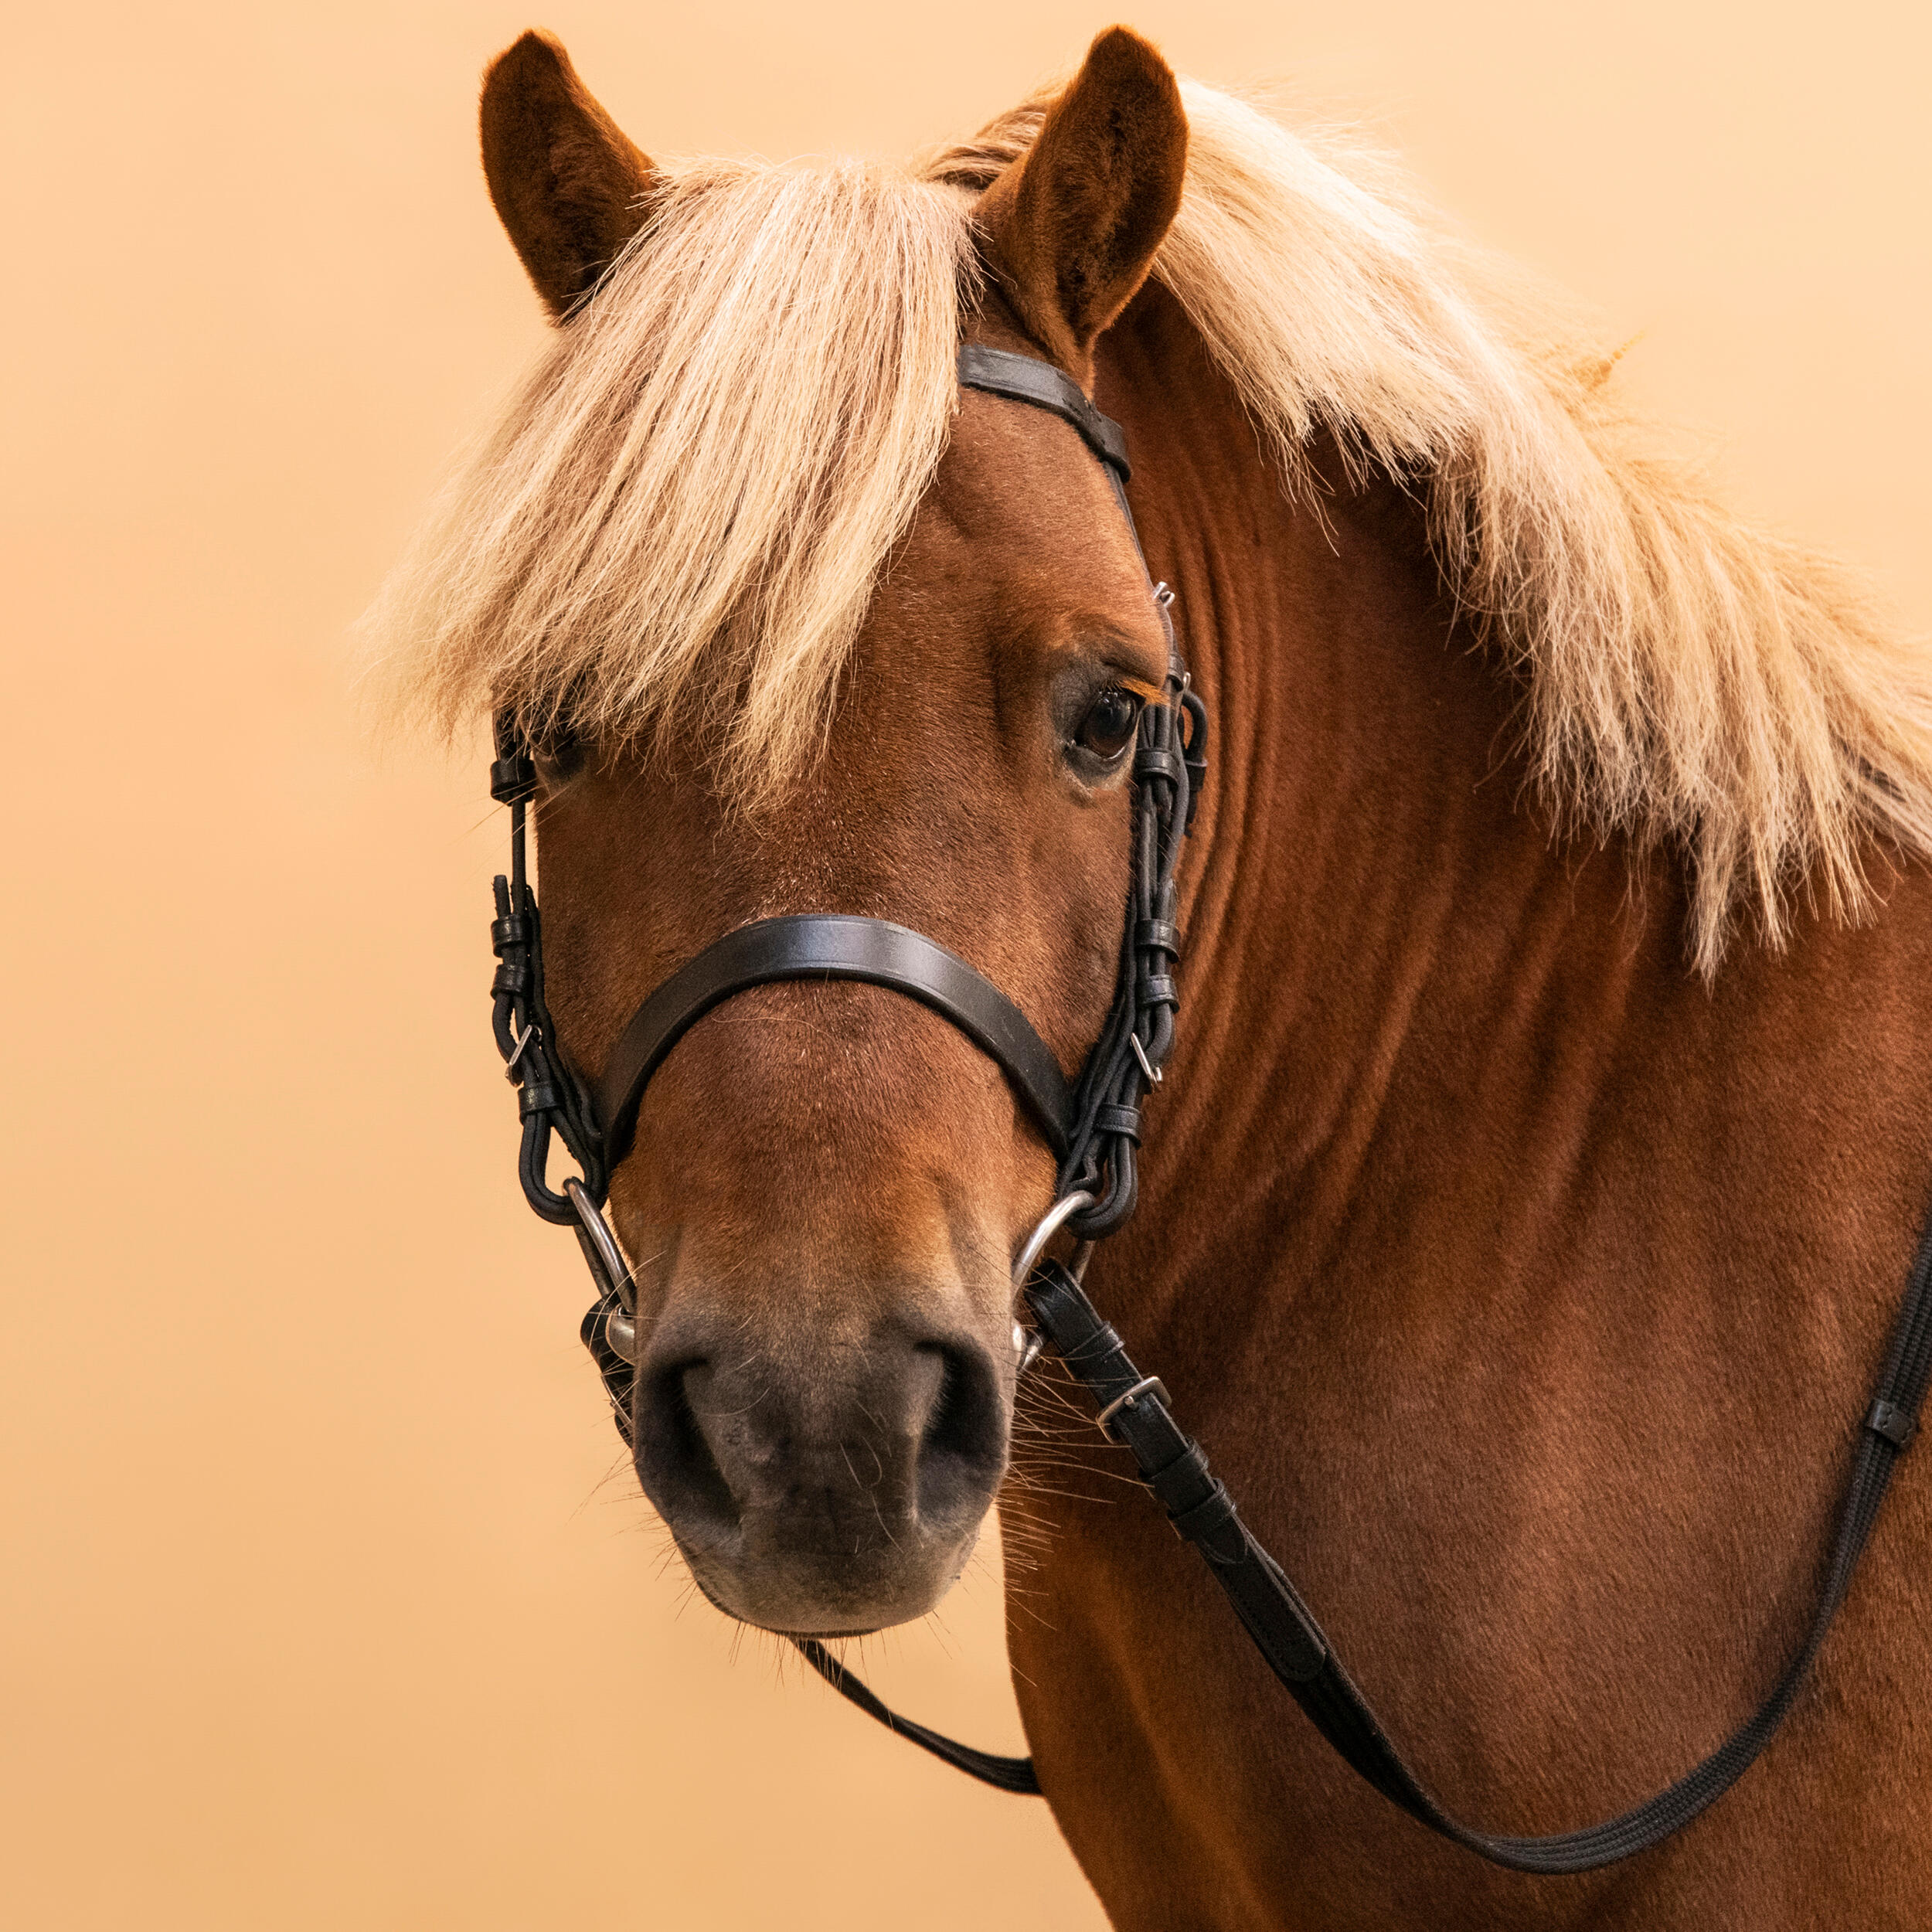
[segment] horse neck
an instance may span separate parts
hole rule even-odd
[[[1224,1267],[1239,1253],[1314,1280],[1346,1230],[1372,1215],[1384,1255],[1440,1237],[1441,1218],[1470,1215],[1471,1174],[1520,1175],[1547,1122],[1553,1079],[1565,1108],[1587,1111],[1604,1040],[1639,978],[1683,985],[1680,894],[1665,869],[1650,868],[1634,891],[1629,852],[1556,840],[1512,747],[1515,693],[1492,657],[1470,648],[1428,555],[1420,507],[1386,478],[1352,479],[1332,446],[1312,452],[1319,488],[1284,494],[1236,398],[1170,296],[1146,291],[1107,340],[1098,400],[1126,425],[1135,463],[1134,502],[1155,571],[1175,583],[1185,650],[1214,721],[1210,784],[1188,858],[1181,1042],[1167,1090],[1150,1107],[1146,1191],[1134,1243],[1162,1259],[1148,1292],[1156,1301],[1181,1294],[1191,1267]],[[1443,1150],[1481,1138],[1496,1158],[1445,1162]],[[1218,1228],[1177,1237],[1177,1222],[1199,1229],[1203,1200],[1225,1206]]]

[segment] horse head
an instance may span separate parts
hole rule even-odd
[[[790,608],[854,594],[836,556],[856,541],[833,514],[800,557],[797,526],[836,493],[842,413],[903,440],[930,434],[930,408],[879,398],[923,354],[883,300],[878,339],[854,338],[849,302],[813,337],[814,276],[839,274],[839,207],[819,192],[804,234],[770,197],[736,223],[702,219],[701,193],[661,175],[586,93],[560,47],[528,35],[490,70],[481,103],[485,168],[497,210],[576,361],[644,357],[626,415],[604,397],[549,437],[553,468],[579,466],[605,543],[630,492],[655,488],[723,555],[771,520],[794,550],[752,559],[736,591],[717,590],[708,655],[655,663],[648,730],[611,696],[622,624],[563,637],[498,675],[492,696],[535,754],[546,985],[563,1057],[594,1081],[645,995],[722,936],[777,915],[845,914],[894,921],[947,947],[1006,995],[1071,1077],[1100,1034],[1115,993],[1129,883],[1131,769],[1140,711],[1168,685],[1171,645],[1104,467],[1065,422],[985,392],[951,392],[916,493],[859,573],[860,601],[834,645],[799,643],[757,600],[788,572],[802,583]],[[790,1634],[856,1633],[922,1615],[960,1574],[1005,1471],[1017,1369],[1012,1257],[1054,1195],[1054,1151],[998,1065],[926,1005],[879,985],[791,979],[740,993],[692,1024],[655,1071],[609,1185],[610,1209],[637,1277],[631,1430],[637,1471],[708,1598],[733,1617]],[[1138,288],[1179,201],[1186,135],[1174,78],[1145,43],[1121,30],[1101,37],[1033,144],[965,215],[956,190],[922,189],[964,239],[952,278],[954,338],[1040,359],[1090,386],[1094,342]],[[641,326],[656,275],[707,277],[705,301]],[[705,331],[795,359],[781,368],[736,364]],[[765,250],[798,257],[774,332]],[[601,474],[583,448],[600,434],[616,454]]]

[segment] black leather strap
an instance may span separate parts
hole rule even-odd
[[[796,1638],[791,1639],[802,1655],[823,1678],[849,1700],[890,1730],[981,1781],[1015,1794],[1041,1794],[1032,1760],[989,1753],[959,1743],[893,1712],[855,1675],[839,1664],[817,1639]]]
[[[978,344],[962,344],[957,355],[957,378],[961,384],[1048,410],[1071,423],[1121,486],[1131,478],[1126,439],[1121,427],[1100,411],[1071,379],[1052,365],[1038,359]]]
[[[1121,427],[1098,410],[1073,379],[1053,365],[1035,357],[975,343],[964,343],[957,352],[957,374],[961,386],[975,389],[1053,413],[1073,426],[1102,464],[1144,570],[1148,566],[1126,488],[1131,475],[1125,433]],[[1150,570],[1148,573],[1168,645],[1170,676],[1178,685],[1184,681],[1184,671],[1168,607],[1171,595],[1164,585],[1155,586]]]
[[[534,764],[518,738],[514,719],[504,713],[495,719],[498,756],[491,769],[492,795],[508,805],[511,814],[511,872],[495,879],[492,945],[499,962],[492,985],[493,1030],[509,1077],[518,1088],[521,1134],[519,1177],[532,1210],[555,1225],[575,1225],[577,1216],[570,1200],[547,1183],[548,1156],[553,1133],[560,1137],[581,1169],[584,1185],[600,1201],[606,1183],[600,1141],[588,1091],[556,1046],[555,1029],[546,1000],[539,909],[527,878],[528,807],[537,787]]]
[[[1069,1083],[1051,1052],[1019,1009],[966,961],[926,937],[891,922],[855,916],[805,913],[764,920],[730,931],[691,960],[648,996],[614,1049],[594,1090],[607,1171],[623,1158],[634,1138],[638,1107],[648,1080],[685,1032],[713,1008],[748,988],[791,980],[854,981],[885,986],[919,1000],[954,1025],[1003,1069],[1057,1157],[1066,1151],[1072,1098]]]

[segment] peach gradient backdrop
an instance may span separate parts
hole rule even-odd
[[[369,752],[347,702],[345,638],[451,448],[540,341],[539,314],[488,209],[474,153],[476,73],[532,15],[509,0],[94,6],[77,2],[15,19],[6,51],[6,604],[5,1319],[0,1328],[0,1913],[19,1928],[1084,1928],[1100,1915],[1043,1808],[983,1791],[893,1742],[685,1595],[617,1451],[574,1329],[586,1289],[572,1244],[526,1214],[511,1179],[514,1114],[486,1036],[485,886],[503,849],[479,763]],[[1637,0],[1611,11],[1506,0],[1359,0],[1330,8],[1160,2],[1128,16],[1202,79],[1287,77],[1303,94],[1364,107],[1475,229],[1582,290],[1633,336],[1630,376],[1665,409],[1712,430],[1745,500],[1869,565],[1915,625],[1930,617],[1927,32],[1920,8]],[[560,0],[540,15],[648,150],[895,150],[970,128],[1077,55],[1108,13],[1057,0],[712,8]],[[990,1559],[927,1628],[873,1645],[882,1689],[987,1745],[1019,1746]]]

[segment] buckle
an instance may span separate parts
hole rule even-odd
[[[1096,1417],[1096,1425],[1104,1434],[1109,1433],[1109,1425],[1117,1412],[1134,1407],[1142,1396],[1152,1393],[1165,1406],[1171,1405],[1171,1398],[1163,1383],[1156,1376],[1145,1376],[1121,1395],[1105,1406]]]

